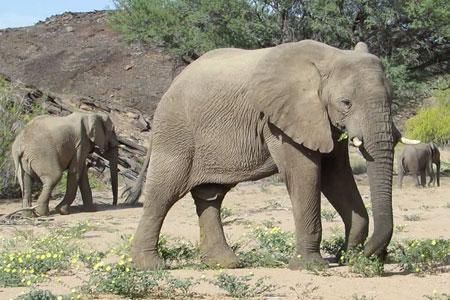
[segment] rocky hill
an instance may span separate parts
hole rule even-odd
[[[72,95],[89,98],[97,103],[113,107],[118,107],[136,113],[143,113],[150,118],[161,96],[167,89],[176,73],[183,69],[170,56],[163,54],[161,50],[156,48],[150,49],[135,45],[128,44],[117,31],[113,30],[108,24],[106,11],[96,11],[87,13],[66,13],[50,17],[34,26],[0,30],[0,73],[14,80],[62,95]]]

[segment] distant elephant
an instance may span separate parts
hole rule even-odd
[[[380,61],[376,56],[369,54],[365,43],[358,43],[354,51],[342,50],[314,41],[307,40],[258,50],[219,49],[208,52],[187,67],[178,75],[162,98],[154,114],[143,213],[133,240],[132,257],[138,268],[155,269],[163,266],[164,262],[158,255],[157,246],[163,220],[174,203],[190,191],[194,199],[199,220],[201,260],[205,263],[229,268],[238,266],[238,259],[226,242],[220,217],[221,204],[227,192],[239,182],[262,179],[279,171],[286,184],[292,203],[296,232],[296,255],[290,260],[290,268],[297,269],[312,263],[327,265],[320,253],[322,230],[320,214],[320,192],[325,195],[341,216],[345,225],[345,246],[352,247],[364,243],[368,233],[368,215],[352,174],[346,141],[338,142],[341,132],[345,129],[352,143],[358,147],[367,161],[374,221],[374,231],[364,250],[365,255],[384,255],[391,238],[393,228],[392,193],[393,146],[401,137],[392,120],[391,108],[392,94]],[[139,196],[140,186],[132,190],[132,196]]]
[[[110,166],[113,197],[113,205],[117,204],[118,143],[113,124],[109,117],[102,113],[89,113],[75,112],[65,117],[51,116],[39,116],[30,121],[22,131],[17,136],[12,146],[12,153],[16,170],[16,175],[22,191],[23,199],[23,207],[31,207],[31,186],[33,178],[39,178],[44,186],[37,202],[38,207],[34,210],[37,215],[49,215],[49,198],[52,191],[59,181],[64,171],[67,170],[67,188],[63,200],[57,205],[56,210],[62,214],[69,214],[69,208],[76,196],[77,187],[80,188],[84,209],[90,211],[95,209],[93,202],[91,189],[89,185],[86,161],[88,154],[95,151],[100,153],[109,160]]]
[[[426,184],[426,174],[431,177],[428,186],[430,186],[432,182],[434,185],[434,178],[433,163],[436,164],[436,176],[437,186],[440,187],[440,153],[437,145],[432,142],[428,143],[422,143],[415,145],[409,145],[404,148],[398,159],[398,184],[401,189],[404,175],[409,173],[416,178],[416,186],[422,185],[424,188]],[[419,174],[421,178],[419,183]]]

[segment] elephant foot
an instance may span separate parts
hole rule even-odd
[[[69,205],[65,204],[58,204],[55,208],[55,210],[56,212],[61,214],[62,215],[69,215],[70,213]]]
[[[35,208],[34,211],[37,216],[48,216],[49,214],[49,210],[48,206],[39,206]]]
[[[144,251],[132,250],[132,258],[135,265],[138,269],[145,270],[156,270],[163,269],[165,268],[165,264],[163,259],[157,254],[157,251]]]
[[[203,263],[211,267],[217,267],[231,269],[240,267],[239,261],[237,257],[233,251],[227,246],[225,247],[218,247],[214,250],[202,251],[200,256]]]
[[[298,254],[290,259],[289,264],[289,269],[294,270],[303,270],[301,269],[310,270],[321,270],[325,269],[329,267],[328,261],[322,258],[322,256],[318,253],[310,253],[306,254]]]

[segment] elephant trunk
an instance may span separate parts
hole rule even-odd
[[[113,205],[117,205],[118,197],[118,143],[115,133],[109,145],[109,149],[102,155],[109,161],[111,182],[113,197]]]
[[[437,185],[439,188],[440,184],[440,161],[437,161],[436,164],[436,177]]]
[[[393,147],[394,145],[393,124],[390,117],[390,109],[386,106],[380,106],[378,102],[378,116],[373,116],[368,119],[375,120],[380,120],[366,130],[364,150],[367,154],[367,169],[369,180],[371,200],[374,224],[374,230],[371,237],[365,246],[364,253],[366,256],[375,255],[382,257],[385,253],[387,247],[391,239],[393,231],[392,192],[392,184],[393,162],[394,154]]]

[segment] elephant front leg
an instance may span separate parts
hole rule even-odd
[[[66,192],[63,199],[54,209],[62,215],[66,215],[70,213],[69,208],[75,199],[78,186],[78,183],[79,179],[76,173],[70,170],[68,171],[67,180]]]
[[[294,269],[303,269],[313,267],[328,267],[328,262],[323,259],[320,253],[320,245],[322,234],[322,228],[320,216],[320,154],[295,144],[283,141],[281,145],[274,147],[269,146],[269,149],[279,171],[283,176],[291,199],[295,223],[296,235],[296,254],[291,260],[289,264],[289,268]]]
[[[91,212],[97,211],[93,202],[92,191],[89,184],[88,174],[88,170],[87,166],[84,166],[83,169],[82,174],[79,181],[79,186],[82,198],[84,211]]]
[[[322,160],[321,185],[321,189],[324,195],[340,215],[345,225],[345,245],[343,250],[355,247],[364,243],[368,235],[368,230],[369,220],[367,212],[353,176],[348,157],[348,152],[347,145],[343,145],[341,150],[338,145],[331,155],[325,156]]]
[[[196,188],[191,192],[195,202],[197,214],[199,218],[200,236],[200,254],[202,262],[211,266],[217,266],[219,265],[224,268],[235,268],[239,266],[238,259],[227,243],[222,226],[220,215],[220,210],[223,199],[228,189],[219,185],[213,185],[212,189],[210,188],[211,184]]]

